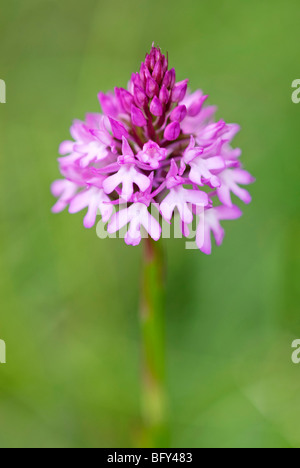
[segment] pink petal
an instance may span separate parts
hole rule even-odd
[[[148,212],[148,218],[146,223],[145,224],[145,220],[142,219],[142,224],[150,236],[156,241],[157,241],[160,239],[161,235],[161,227],[158,221],[152,216]]]
[[[131,216],[128,208],[121,210],[113,215],[109,224],[108,223],[107,232],[111,234],[116,232],[120,230],[130,222],[132,218],[132,216]]]
[[[134,178],[134,183],[136,183],[142,192],[144,192],[149,188],[151,183],[149,178],[143,174],[136,171],[136,174]]]
[[[235,182],[243,185],[247,185],[252,183],[255,182],[255,178],[248,172],[244,170],[240,169],[236,169],[235,171],[234,169],[234,178]]]
[[[239,207],[235,206],[230,207],[222,205],[217,207],[214,210],[216,211],[218,219],[223,220],[232,220],[240,218],[243,214]]]
[[[69,208],[69,213],[73,214],[79,212],[88,206],[90,201],[91,195],[89,191],[90,190],[84,190],[75,196],[71,202]]]
[[[74,145],[74,141],[66,141],[62,142],[59,148],[59,154],[61,155],[65,155],[71,153],[73,150]]]
[[[120,172],[118,172],[106,178],[103,183],[103,188],[105,192],[105,193],[109,194],[113,192],[121,183],[122,181],[122,177],[120,176]]]
[[[127,130],[124,125],[116,120],[112,119],[114,118],[109,117],[109,120],[111,125],[111,129],[113,134],[116,139],[122,140],[122,138],[123,136],[127,138],[129,138],[129,135]]]
[[[225,185],[221,185],[221,187],[217,188],[217,194],[221,203],[229,207],[231,207],[233,206],[231,198],[230,189]]]

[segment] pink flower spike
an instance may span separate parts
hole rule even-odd
[[[232,193],[246,203],[251,202],[251,194],[240,185],[248,185],[254,181],[253,177],[242,168],[241,150],[232,146],[233,138],[240,129],[239,125],[215,119],[217,107],[204,105],[207,97],[200,89],[192,93],[187,88],[188,80],[177,82],[175,68],[169,69],[168,58],[164,56],[159,48],[153,45],[137,72],[132,74],[126,88],[115,88],[114,92],[98,93],[102,113],[87,113],[84,121],[74,120],[70,128],[71,138],[60,145],[59,169],[63,179],[53,183],[51,190],[57,201],[52,210],[57,213],[68,206],[71,213],[87,208],[83,224],[90,229],[95,223],[98,209],[104,222],[110,220],[114,206],[128,204],[126,210],[121,207],[109,224],[109,231],[113,232],[116,224],[129,225],[125,240],[127,244],[136,245],[140,242],[144,227],[150,219],[150,227],[145,229],[156,241],[160,236],[160,225],[149,213],[151,207],[157,208],[167,222],[171,222],[175,211],[179,211],[182,231],[187,236],[190,230],[188,225],[195,217],[199,218],[196,241],[199,248],[207,254],[211,252],[211,232],[215,237],[217,245],[221,244],[225,233],[220,223],[224,219],[235,219],[241,215],[240,210],[232,205]]]

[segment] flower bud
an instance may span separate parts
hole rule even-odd
[[[157,61],[155,65],[152,74],[152,76],[156,81],[159,85],[161,83],[163,76],[162,65],[160,61]]]
[[[181,129],[180,128],[180,124],[177,122],[172,122],[174,123],[170,123],[166,128],[164,132],[164,138],[169,141],[173,141],[177,139],[179,137]]]
[[[175,121],[180,122],[185,118],[187,114],[187,110],[185,105],[181,105],[176,107],[175,107],[171,113],[170,117],[171,121]]]
[[[151,103],[150,108],[150,112],[155,116],[161,116],[163,113],[163,109],[161,101],[156,97],[158,96],[154,96],[154,97]]]
[[[150,68],[151,58],[149,54],[146,54],[145,60],[144,64],[145,62],[146,67]]]
[[[143,84],[145,84],[146,81],[148,77],[151,77],[151,75],[148,68],[144,63],[142,63],[140,69],[140,77]]]
[[[194,117],[198,115],[200,113],[203,104],[208,97],[208,95],[203,95],[201,91],[197,92],[193,94],[196,95],[192,102],[188,107],[188,114],[190,117]]]
[[[165,85],[164,84],[161,88],[159,95],[159,97],[160,101],[164,104],[167,104],[169,100],[169,93]]]
[[[172,102],[179,102],[184,99],[187,90],[187,86],[188,80],[183,80],[183,81],[176,83],[172,91]]]
[[[147,101],[147,97],[144,91],[140,87],[136,86],[134,86],[134,98],[135,102],[138,107],[143,108]]]
[[[135,73],[132,78],[132,80],[135,86],[136,86],[140,88],[144,87],[143,86],[143,82],[142,81],[139,73]]]
[[[126,112],[130,113],[131,109],[131,106],[133,102],[133,98],[132,94],[123,88],[115,88],[115,91],[121,105],[125,111]]]
[[[114,137],[119,140],[122,140],[123,135],[124,136],[127,138],[129,138],[129,136],[128,132],[123,124],[118,121],[114,120],[113,118],[109,117],[109,120],[111,125],[111,129]]]
[[[149,98],[152,98],[153,96],[158,94],[159,90],[158,84],[156,82],[152,77],[148,77],[146,83],[146,93]]]
[[[133,125],[140,127],[144,126],[148,123],[147,122],[144,115],[142,111],[134,105],[132,105],[131,108],[131,116]]]
[[[118,114],[118,106],[117,106],[115,101],[114,96],[109,93],[107,94],[100,92],[98,96],[99,100],[101,106],[103,111],[106,115],[115,116]]]
[[[167,71],[164,77],[163,81],[163,85],[164,85],[169,89],[173,87],[175,83],[176,77],[175,69],[174,68],[172,69]]]

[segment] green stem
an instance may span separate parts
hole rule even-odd
[[[155,242],[150,239],[144,239],[144,251],[142,281],[142,293],[140,317],[142,338],[142,405],[143,427],[143,447],[158,448],[168,448],[168,437],[166,407],[166,393],[165,388],[166,374],[165,351],[165,277],[163,252],[162,247],[159,242]]]

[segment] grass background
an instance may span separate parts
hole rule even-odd
[[[0,299],[0,337],[7,343],[7,365],[0,365],[0,447],[129,447],[133,445],[133,435],[139,428],[139,336],[137,317],[141,249],[128,247],[120,240],[99,240],[94,230],[86,231],[82,225],[82,215],[50,214],[52,199],[48,187],[58,175],[56,159],[58,144],[67,137],[72,118],[83,118],[86,111],[98,111],[97,92],[125,85],[154,41],[169,53],[170,63],[176,67],[179,80],[189,76],[192,89],[201,87],[210,97],[209,104],[219,104],[218,117],[243,126],[235,144],[242,147],[245,166],[258,178],[251,190],[254,202],[245,208],[242,220],[227,223],[225,245],[215,249],[211,257],[184,249],[184,240],[165,241],[169,264],[167,326],[168,377],[173,447],[300,447],[300,367],[291,363],[291,341],[300,337],[299,276],[299,137],[300,107],[291,102],[291,82],[299,76],[299,0],[280,1],[154,0],[73,1],[69,0],[10,0],[1,5],[0,28],[0,77],[7,83],[7,105],[0,104]]]

